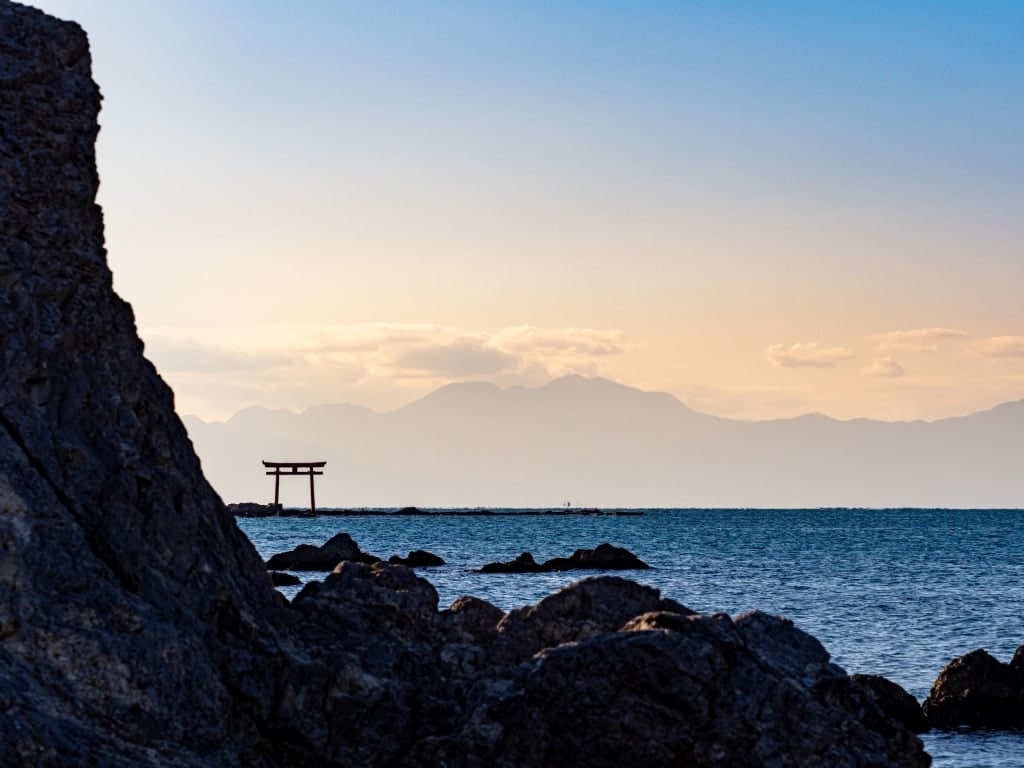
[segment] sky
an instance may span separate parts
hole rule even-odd
[[[175,391],[178,411],[219,420],[251,404],[294,409],[347,401],[386,411],[454,380],[535,386],[567,373],[600,376],[643,389],[670,392],[698,411],[757,420],[819,411],[838,418],[932,419],[980,410],[1024,396],[1024,2],[1006,2],[368,2],[232,0],[35,0],[36,7],[80,23],[90,35],[95,76],[104,95],[98,156],[108,252],[117,291],[132,304],[148,355]]]

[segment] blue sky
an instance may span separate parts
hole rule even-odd
[[[104,100],[99,160],[110,257],[118,289],[134,306],[150,354],[177,392],[180,409],[216,418],[253,403],[296,408],[339,400],[392,408],[457,377],[533,385],[572,371],[671,392],[701,411],[756,418],[820,411],[843,417],[926,418],[957,414],[1024,396],[1024,214],[1024,6],[1019,3],[394,3],[52,0],[35,4],[86,27]]]

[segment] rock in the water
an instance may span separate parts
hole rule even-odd
[[[542,568],[540,564],[536,563],[531,553],[525,552],[519,555],[511,561],[489,563],[484,565],[479,571],[483,573],[532,573],[541,572]]]
[[[283,511],[282,505],[278,503],[241,502],[237,503],[228,504],[227,508],[230,513],[238,517],[263,517],[280,516]]]
[[[630,570],[647,569],[651,567],[625,548],[616,547],[607,543],[601,543],[593,550],[579,549],[567,558],[556,558],[546,561],[542,567],[544,571],[582,570]]]
[[[632,570],[647,569],[651,567],[625,548],[620,548],[603,542],[593,549],[578,549],[568,557],[550,559],[541,564],[536,563],[531,553],[525,552],[510,561],[489,563],[480,568],[480,573],[524,573],[551,572],[571,570]]]
[[[377,562],[380,558],[363,552],[348,533],[339,533],[320,546],[301,544],[289,552],[275,554],[267,562],[266,567],[271,570],[320,571],[326,572],[333,571],[338,564],[344,561],[367,563]]]
[[[693,616],[655,591],[620,579],[582,582],[509,616],[483,601],[466,598],[439,612],[435,588],[404,566],[357,562],[359,548],[341,536],[317,549],[334,571],[322,582],[308,583],[290,605],[272,586],[260,558],[203,476],[168,389],[142,354],[130,308],[114,294],[105,258],[94,155],[99,94],[91,78],[87,41],[81,29],[9,0],[0,2],[0,450],[0,765],[212,768],[357,765],[378,768],[585,765],[925,766],[920,742],[888,718],[828,660],[814,640],[782,620]]]
[[[941,729],[954,729],[961,727],[992,729],[1024,729],[1024,646],[1020,646],[1009,664],[1000,662],[981,648],[953,660],[942,670],[923,705],[923,710],[932,726]]]
[[[414,550],[409,553],[408,557],[404,558],[397,555],[390,557],[388,563],[402,565],[412,568],[441,566],[446,564],[443,558],[433,553],[423,550]]]
[[[275,586],[293,586],[300,585],[302,582],[300,578],[292,574],[279,571],[270,571],[271,583]]]

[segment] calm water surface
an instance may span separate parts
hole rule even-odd
[[[1024,510],[657,510],[642,510],[643,516],[381,516],[239,519],[239,524],[264,558],[303,543],[320,544],[341,530],[350,533],[363,550],[385,558],[422,548],[442,556],[449,565],[421,572],[438,590],[442,608],[464,593],[482,597],[506,610],[534,602],[584,574],[487,575],[473,572],[485,563],[530,551],[539,561],[605,542],[628,548],[652,566],[652,570],[625,574],[698,611],[736,614],[755,609],[783,615],[819,639],[847,672],[884,674],[923,701],[939,671],[954,657],[980,647],[1006,662],[1024,638]],[[923,737],[936,766],[947,768],[1004,768],[1024,766],[1024,734],[935,734]]]

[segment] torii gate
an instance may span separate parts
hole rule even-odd
[[[267,469],[266,474],[275,476],[274,502],[275,506],[279,504],[279,485],[281,476],[309,476],[310,488],[310,514],[316,514],[314,486],[314,479],[316,475],[322,475],[324,471],[320,471],[325,465],[327,461],[285,462],[262,460],[263,465]]]

